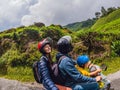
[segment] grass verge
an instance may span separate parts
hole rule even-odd
[[[116,72],[120,70],[120,57],[118,57],[114,58],[106,59],[104,62],[107,66],[108,67],[106,71],[104,71],[102,72],[106,75]]]
[[[23,82],[34,82],[33,71],[32,73],[32,68],[28,67],[16,67],[12,68],[14,67],[9,67],[7,70],[7,74],[5,75],[0,75],[3,77],[10,79],[17,80]]]

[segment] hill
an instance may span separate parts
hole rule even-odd
[[[93,19],[89,19],[85,21],[72,23],[64,26],[64,27],[69,29],[73,31],[75,31],[90,29],[91,27],[91,29],[96,31],[97,30],[101,31],[104,30],[102,29],[107,30],[105,29],[110,30],[110,28],[114,28],[117,29],[114,27],[119,27],[118,22],[119,24],[119,20],[118,20],[120,17],[120,9],[116,9],[116,10],[112,12],[105,16],[99,18],[98,20],[94,18]]]
[[[106,16],[103,17],[98,19],[97,22],[92,27],[93,30],[99,30],[100,31],[101,30],[102,31],[102,30],[111,30],[111,29],[117,29],[117,31],[119,31],[118,29],[119,29],[119,26],[120,26],[119,24],[120,24],[120,9],[115,10],[115,11]],[[110,28],[112,28],[110,29]],[[113,31],[114,31],[114,30]],[[116,30],[115,31],[116,31]]]
[[[80,30],[76,32],[76,37],[80,40],[82,41],[83,45],[87,47],[88,54],[92,57],[102,57],[106,56],[111,57],[116,56],[120,56],[120,18],[119,13],[120,15],[120,9],[118,9],[114,11],[103,17],[100,17],[92,27],[88,29],[84,30]]]
[[[96,21],[96,19],[94,17],[93,19],[89,19],[85,21],[72,23],[65,26],[63,26],[73,31],[77,31],[83,29],[90,28]]]

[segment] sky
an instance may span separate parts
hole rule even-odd
[[[106,9],[110,7],[120,7],[120,0],[0,0],[0,31],[1,31],[15,27],[18,27],[24,25],[26,26],[34,24],[34,22],[41,22],[45,24],[47,26],[53,24],[55,24],[66,25],[71,23],[83,21],[89,19],[87,18],[91,18],[95,17],[95,12],[100,12],[102,6]]]

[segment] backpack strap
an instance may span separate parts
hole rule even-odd
[[[62,59],[66,58],[67,57],[63,55],[63,56],[60,57],[58,61],[58,65],[59,65]]]

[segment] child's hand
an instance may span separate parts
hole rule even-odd
[[[97,76],[96,79],[97,82],[101,80],[103,78],[101,76]]]
[[[100,72],[103,70],[100,69],[98,69],[90,73],[90,76],[94,76],[92,77],[100,75]]]
[[[99,74],[102,70],[103,69],[97,69],[97,71]]]
[[[102,70],[101,69],[97,69],[96,71],[96,75],[100,75],[99,74]]]

